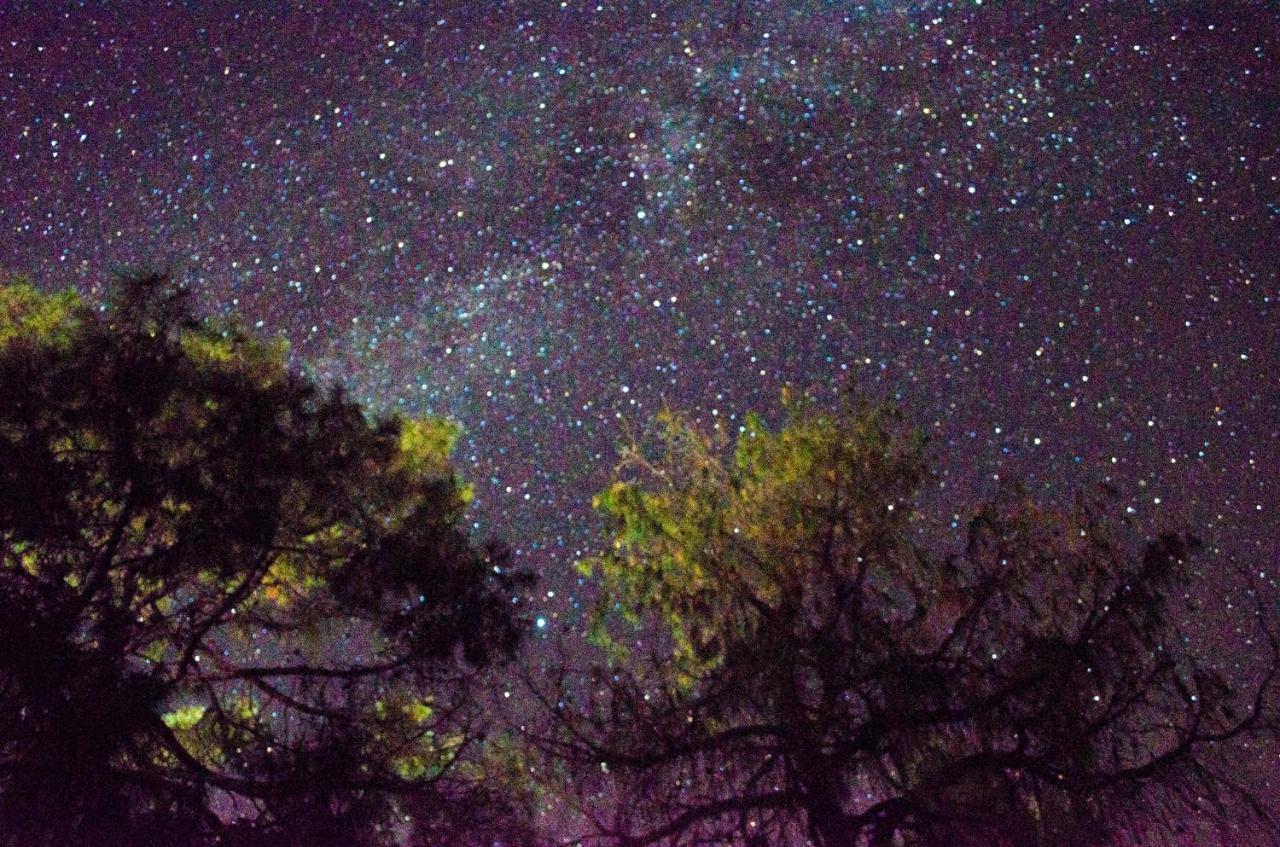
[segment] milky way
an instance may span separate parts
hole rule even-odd
[[[0,9],[0,269],[97,295],[113,273],[132,267],[172,267],[195,285],[206,308],[290,339],[297,361],[381,410],[451,414],[468,428],[456,458],[478,492],[477,528],[504,536],[545,579],[532,603],[544,638],[579,627],[582,588],[571,563],[599,541],[588,500],[610,473],[617,439],[665,404],[731,429],[747,409],[775,410],[783,383],[829,401],[850,390],[899,403],[928,432],[938,475],[932,486],[956,521],[1001,479],[1022,478],[1045,500],[1106,479],[1142,526],[1190,526],[1213,542],[1207,570],[1233,557],[1270,582],[1280,567],[1280,353],[1280,72],[1280,14],[1273,3],[1100,3],[582,2],[32,3]],[[1231,654],[1230,618],[1212,627],[1212,649]]]

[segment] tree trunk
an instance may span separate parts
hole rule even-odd
[[[854,847],[857,830],[844,808],[839,776],[828,771],[825,766],[820,764],[807,782],[806,791],[807,796],[806,813],[810,836],[817,847]]]

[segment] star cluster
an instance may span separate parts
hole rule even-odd
[[[774,410],[784,383],[828,401],[849,390],[899,403],[927,430],[938,470],[934,491],[956,514],[1003,479],[1020,478],[1049,500],[1098,480],[1114,483],[1140,523],[1193,526],[1268,582],[1279,568],[1280,252],[1280,17],[1270,3],[770,2],[765,0],[538,2],[31,2],[0,11],[0,268],[96,293],[114,270],[170,266],[193,281],[207,308],[291,340],[297,361],[381,410],[451,414],[468,428],[456,458],[477,489],[477,529],[503,535],[545,579],[532,603],[542,637],[576,628],[585,596],[571,562],[599,542],[588,499],[606,480],[619,438],[666,404],[707,424],[734,429],[745,409]],[[1215,649],[1231,653],[1231,619],[1211,627]]]

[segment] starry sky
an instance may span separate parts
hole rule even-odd
[[[587,598],[571,563],[600,542],[588,498],[607,480],[618,440],[666,404],[707,425],[734,428],[746,410],[776,411],[783,383],[830,402],[849,390],[898,403],[928,433],[938,475],[928,495],[955,523],[1001,480],[1020,478],[1046,500],[1109,479],[1140,524],[1193,527],[1216,547],[1205,568],[1234,557],[1271,582],[1280,568],[1280,246],[1280,8],[1269,2],[837,2],[833,0],[302,2],[8,0],[0,5],[0,270],[99,295],[114,272],[169,266],[193,284],[206,308],[290,340],[296,361],[380,410],[453,415],[468,428],[456,458],[477,489],[477,529],[502,535],[545,580],[532,601],[541,640],[578,630]],[[1230,610],[1211,628],[1215,650],[1232,651]]]

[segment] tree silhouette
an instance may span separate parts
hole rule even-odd
[[[582,565],[599,594],[591,635],[602,654],[586,680],[562,670],[558,685],[537,686],[556,727],[541,741],[594,830],[584,841],[630,845],[1008,845],[1175,843],[1183,831],[1239,843],[1231,824],[1252,820],[1274,834],[1277,820],[1242,780],[1228,745],[1276,735],[1277,631],[1258,598],[1258,651],[1242,680],[1215,671],[1188,646],[1179,623],[1186,597],[1198,590],[1191,562],[1197,539],[1172,532],[1145,539],[1100,494],[1059,510],[1041,509],[1010,488],[976,512],[963,553],[939,559],[920,542],[916,495],[927,475],[921,441],[890,411],[848,407],[836,415],[790,402],[788,423],[776,432],[750,415],[731,449],[669,413],[660,417],[655,436],[625,450],[618,481],[594,501],[614,529],[612,547]]]
[[[473,545],[460,521],[469,495],[446,462],[457,429],[440,419],[371,421],[339,391],[325,392],[284,365],[283,351],[235,329],[195,318],[187,294],[159,276],[123,281],[108,308],[95,310],[71,293],[49,297],[24,284],[0,290],[0,844],[357,844],[361,843],[488,844],[520,837],[523,799],[495,781],[505,774],[500,737],[486,735],[482,673],[511,654],[524,627],[511,601],[528,576],[512,571],[503,548]]]

